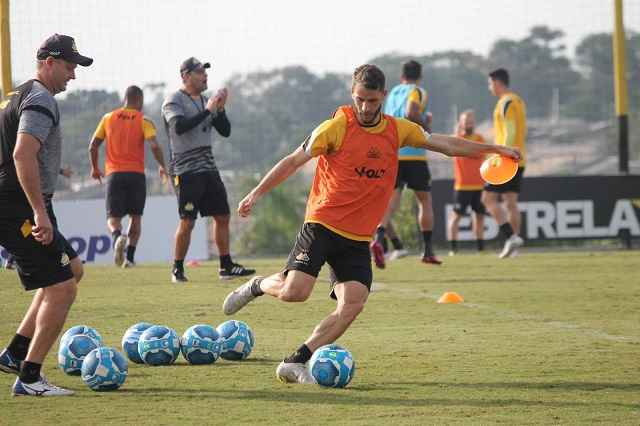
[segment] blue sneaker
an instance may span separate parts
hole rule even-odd
[[[33,383],[23,383],[19,376],[16,380],[13,386],[12,392],[12,396],[36,396],[40,397],[61,396],[69,396],[75,394],[75,392],[70,390],[64,389],[51,384],[46,380],[44,374],[41,373],[39,379]]]
[[[19,375],[20,371],[21,365],[23,361],[16,358],[11,355],[8,349],[4,349],[0,356],[0,371],[17,375]]]

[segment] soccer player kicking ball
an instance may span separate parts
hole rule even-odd
[[[441,152],[450,156],[474,156],[498,152],[517,161],[521,158],[519,149],[477,143],[453,137],[428,133],[415,123],[381,113],[381,106],[388,92],[385,88],[385,76],[376,65],[365,64],[355,69],[350,90],[355,105],[338,107],[333,118],[319,125],[294,152],[281,160],[239,204],[238,214],[246,218],[261,196],[284,181],[313,157],[319,158],[303,224],[283,272],[267,277],[257,276],[228,295],[223,304],[223,310],[226,315],[234,314],[258,296],[268,294],[287,302],[302,302],[309,298],[323,264],[328,262],[330,275],[330,296],[337,301],[337,309],[318,324],[309,338],[277,367],[276,376],[280,381],[292,383],[314,383],[305,366],[316,349],[339,339],[363,309],[369,294],[372,281],[372,269],[369,242],[387,207],[396,179],[398,164],[398,149],[406,145]]]

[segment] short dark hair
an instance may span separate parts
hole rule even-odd
[[[506,86],[509,86],[509,75],[508,73],[505,69],[501,68],[496,70],[489,73],[488,76],[491,80],[495,81],[499,81]]]
[[[142,90],[138,87],[134,85],[132,85],[127,88],[125,92],[125,99],[126,99],[130,101],[135,101],[139,100],[143,98],[143,94]]]
[[[422,74],[422,65],[418,62],[414,60],[408,60],[402,63],[402,74],[406,80],[416,80],[420,78]]]
[[[370,64],[365,64],[358,67],[354,70],[352,81],[352,87],[359,83],[367,89],[372,90],[376,90],[382,92],[385,90],[385,75],[377,66]]]

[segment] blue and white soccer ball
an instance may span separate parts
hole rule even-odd
[[[170,365],[176,360],[180,352],[180,341],[178,336],[175,331],[168,327],[159,325],[161,326],[153,326],[143,331],[139,339],[138,349],[140,357],[144,363],[153,366]]]
[[[92,338],[96,341],[97,347],[103,347],[103,340],[99,332],[92,327],[85,325],[78,325],[70,328],[65,332],[61,338],[60,342],[62,343],[66,338],[73,335],[82,334],[86,335]]]
[[[82,365],[81,372],[81,376],[85,384],[94,391],[112,391],[121,387],[128,377],[128,366],[126,360],[123,355],[113,348],[103,347],[92,350],[86,357]]]
[[[202,324],[198,324],[187,329],[184,333],[181,340],[181,350],[183,355],[188,362],[192,364],[209,364],[213,363],[220,357],[222,349],[222,344],[219,332],[211,326]]]
[[[252,351],[255,342],[252,330],[243,322],[235,320],[231,320],[218,325],[217,330],[221,337],[222,345],[221,358],[228,360],[242,360],[249,356]]]
[[[310,360],[309,365],[309,371],[315,382],[321,387],[330,387],[343,388],[353,379],[355,372],[355,362],[351,353],[343,347],[335,344],[330,344],[321,347],[315,351]]]
[[[134,363],[143,364],[144,362],[140,356],[139,351],[139,338],[144,331],[153,326],[151,323],[141,322],[130,327],[123,335],[122,344],[123,352],[128,359]]]
[[[98,347],[96,341],[90,336],[82,334],[78,334],[76,335],[68,336],[61,344],[58,351],[58,359],[59,365],[63,372],[70,375],[80,375],[83,361],[90,352]]]

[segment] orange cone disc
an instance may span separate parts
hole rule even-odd
[[[490,184],[497,185],[503,184],[511,180],[516,174],[518,167],[518,163],[513,159],[499,155],[494,155],[483,162],[480,168],[480,173],[483,179]]]

